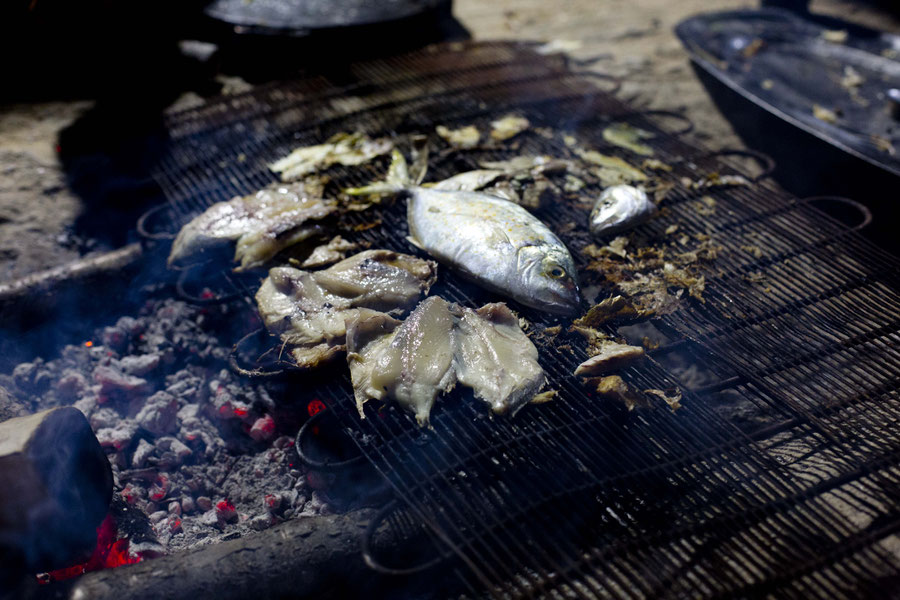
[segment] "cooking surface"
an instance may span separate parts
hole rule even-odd
[[[325,399],[362,451],[393,485],[403,514],[425,525],[438,553],[474,593],[526,595],[556,590],[574,596],[657,596],[753,594],[778,589],[788,595],[854,596],[879,589],[880,581],[898,574],[898,433],[898,263],[838,222],[767,183],[696,190],[686,184],[712,174],[738,175],[727,159],[681,141],[673,132],[686,129],[683,118],[638,112],[604,91],[615,87],[608,79],[570,73],[561,57],[541,57],[525,44],[453,44],[393,59],[360,64],[339,84],[323,78],[275,84],[169,116],[170,153],[155,175],[171,204],[144,223],[149,230],[172,232],[211,203],[256,190],[274,179],[265,164],[299,146],[320,142],[336,132],[360,130],[372,135],[433,134],[434,125],[480,125],[512,111],[533,122],[515,150],[434,152],[428,179],[437,180],[476,166],[479,160],[538,154],[572,158],[562,135],[573,134],[582,145],[639,163],[639,158],[603,140],[602,130],[622,120],[652,133],[653,156],[674,168],[655,177],[674,186],[664,199],[660,216],[635,230],[629,248],[664,243],[672,225],[688,235],[707,234],[723,251],[707,268],[703,301],[683,298],[678,312],[652,321],[670,341],[622,376],[635,390],[681,388],[684,406],[673,412],[659,399],[645,394],[650,406],[632,411],[593,395],[570,374],[585,357],[582,340],[563,332],[556,339],[542,334],[544,315],[512,305],[539,332],[534,337],[557,400],[526,408],[513,419],[489,418],[480,404],[460,393],[443,400],[432,414],[433,430],[420,430],[404,412],[368,404],[365,421],[356,415],[347,376],[295,377],[296,402],[315,396]],[[379,247],[415,252],[406,242],[403,202],[353,215],[348,224],[378,224],[354,235]],[[587,204],[559,204],[538,214],[568,245],[581,269],[585,266]],[[433,293],[472,307],[494,298],[442,269]],[[358,185],[381,177],[383,161],[352,170],[331,169],[335,186]],[[677,380],[669,358],[680,355],[707,373],[698,383]],[[260,278],[228,276],[218,290],[251,296]],[[697,204],[703,196],[712,197],[714,209]],[[592,198],[600,190],[588,188],[578,193]]]

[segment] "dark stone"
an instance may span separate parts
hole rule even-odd
[[[88,558],[96,544],[96,530],[107,513],[112,493],[112,472],[107,458],[84,415],[75,408],[63,407],[0,422],[0,558],[0,583],[13,581],[24,573],[35,573],[64,567]]]

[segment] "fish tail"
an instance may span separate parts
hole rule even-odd
[[[410,177],[407,162],[401,153],[395,149],[392,153],[392,159],[384,181],[374,182],[366,186],[355,188],[348,188],[343,191],[350,195],[368,195],[386,193],[396,193],[408,188],[413,183]]]

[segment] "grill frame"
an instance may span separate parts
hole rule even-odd
[[[539,56],[529,44],[469,43],[439,46],[403,56],[354,65],[337,81],[316,77],[278,83],[168,116],[169,152],[153,174],[170,203],[157,214],[171,231],[209,204],[252,191],[274,180],[264,165],[298,145],[314,143],[339,130],[411,132],[438,123],[468,123],[515,111],[537,123],[573,130],[583,142],[607,154],[635,158],[601,140],[603,125],[620,119],[654,133],[653,151],[674,170],[657,178],[676,185],[661,205],[666,213],[634,231],[633,247],[663,239],[666,226],[676,223],[686,233],[710,233],[725,250],[708,271],[704,303],[686,300],[678,312],[650,321],[673,341],[621,375],[636,389],[680,387],[684,392],[683,407],[673,414],[658,405],[631,413],[597,400],[569,374],[586,355],[581,347],[538,342],[542,363],[562,399],[541,407],[529,407],[512,420],[492,419],[469,397],[457,392],[432,417],[434,431],[421,431],[397,408],[368,405],[364,421],[355,414],[348,378],[315,377],[316,388],[297,379],[297,401],[315,395],[325,400],[371,462],[391,484],[405,514],[423,525],[469,593],[508,597],[554,594],[579,597],[783,594],[787,596],[854,597],[900,577],[900,558],[881,546],[900,529],[900,437],[889,429],[900,420],[900,355],[889,346],[900,336],[900,262],[805,201],[794,198],[763,178],[746,187],[689,191],[679,181],[712,173],[743,175],[738,164],[677,137],[657,115],[638,112],[595,86],[612,80],[572,71],[561,56]],[[403,206],[395,203],[373,213],[384,225],[357,235],[382,247],[414,253],[399,234],[385,240],[383,230],[404,231]],[[586,207],[567,207],[540,215],[557,232],[571,218],[579,227],[562,235],[582,271]],[[664,366],[665,355],[685,353],[717,376],[719,382],[691,391]],[[732,389],[774,422],[739,428],[719,413],[718,397]],[[472,306],[494,299],[443,271],[433,293]],[[525,138],[521,151],[571,156],[564,143]],[[228,277],[225,283],[251,306],[258,276]],[[382,160],[347,173],[342,183],[360,184],[381,176]],[[438,176],[475,161],[475,151],[450,165],[448,155],[433,157],[430,171]],[[690,206],[702,194],[717,199],[716,215],[700,216]],[[850,523],[845,508],[872,521],[866,526]],[[763,272],[770,292],[743,276]],[[810,446],[800,457],[779,448],[789,444]],[[764,252],[757,258],[740,247],[753,240]],[[826,365],[824,384],[814,380],[816,365]],[[524,317],[541,324],[540,314],[522,309]]]

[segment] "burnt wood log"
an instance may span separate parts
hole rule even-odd
[[[153,281],[149,276],[141,278],[144,252],[139,244],[131,244],[120,249],[75,261],[69,264],[33,274],[15,280],[0,283],[0,362],[0,370],[10,370],[16,363],[55,351],[61,345],[78,340],[91,325],[139,301],[138,295],[133,292],[143,280]]]
[[[294,519],[262,532],[249,534],[242,538],[110,570],[87,574],[76,583],[69,596],[70,600],[196,600],[201,597],[219,600],[234,600],[250,598],[303,598],[324,595],[343,597],[360,593],[376,577],[364,564],[361,554],[361,537],[374,511],[361,510],[346,514]]]
[[[96,545],[96,530],[107,513],[112,493],[112,472],[107,458],[84,415],[75,408],[61,407],[3,421],[0,425],[0,584],[12,582],[23,574],[59,568],[88,557]]]
[[[108,284],[111,279],[127,279],[132,275],[143,255],[141,244],[134,243],[119,249],[76,261],[62,266],[31,274],[16,280],[0,284],[0,326],[9,326],[15,317],[25,312],[34,312],[34,302],[42,303],[45,311],[51,308],[73,290],[80,292]]]

